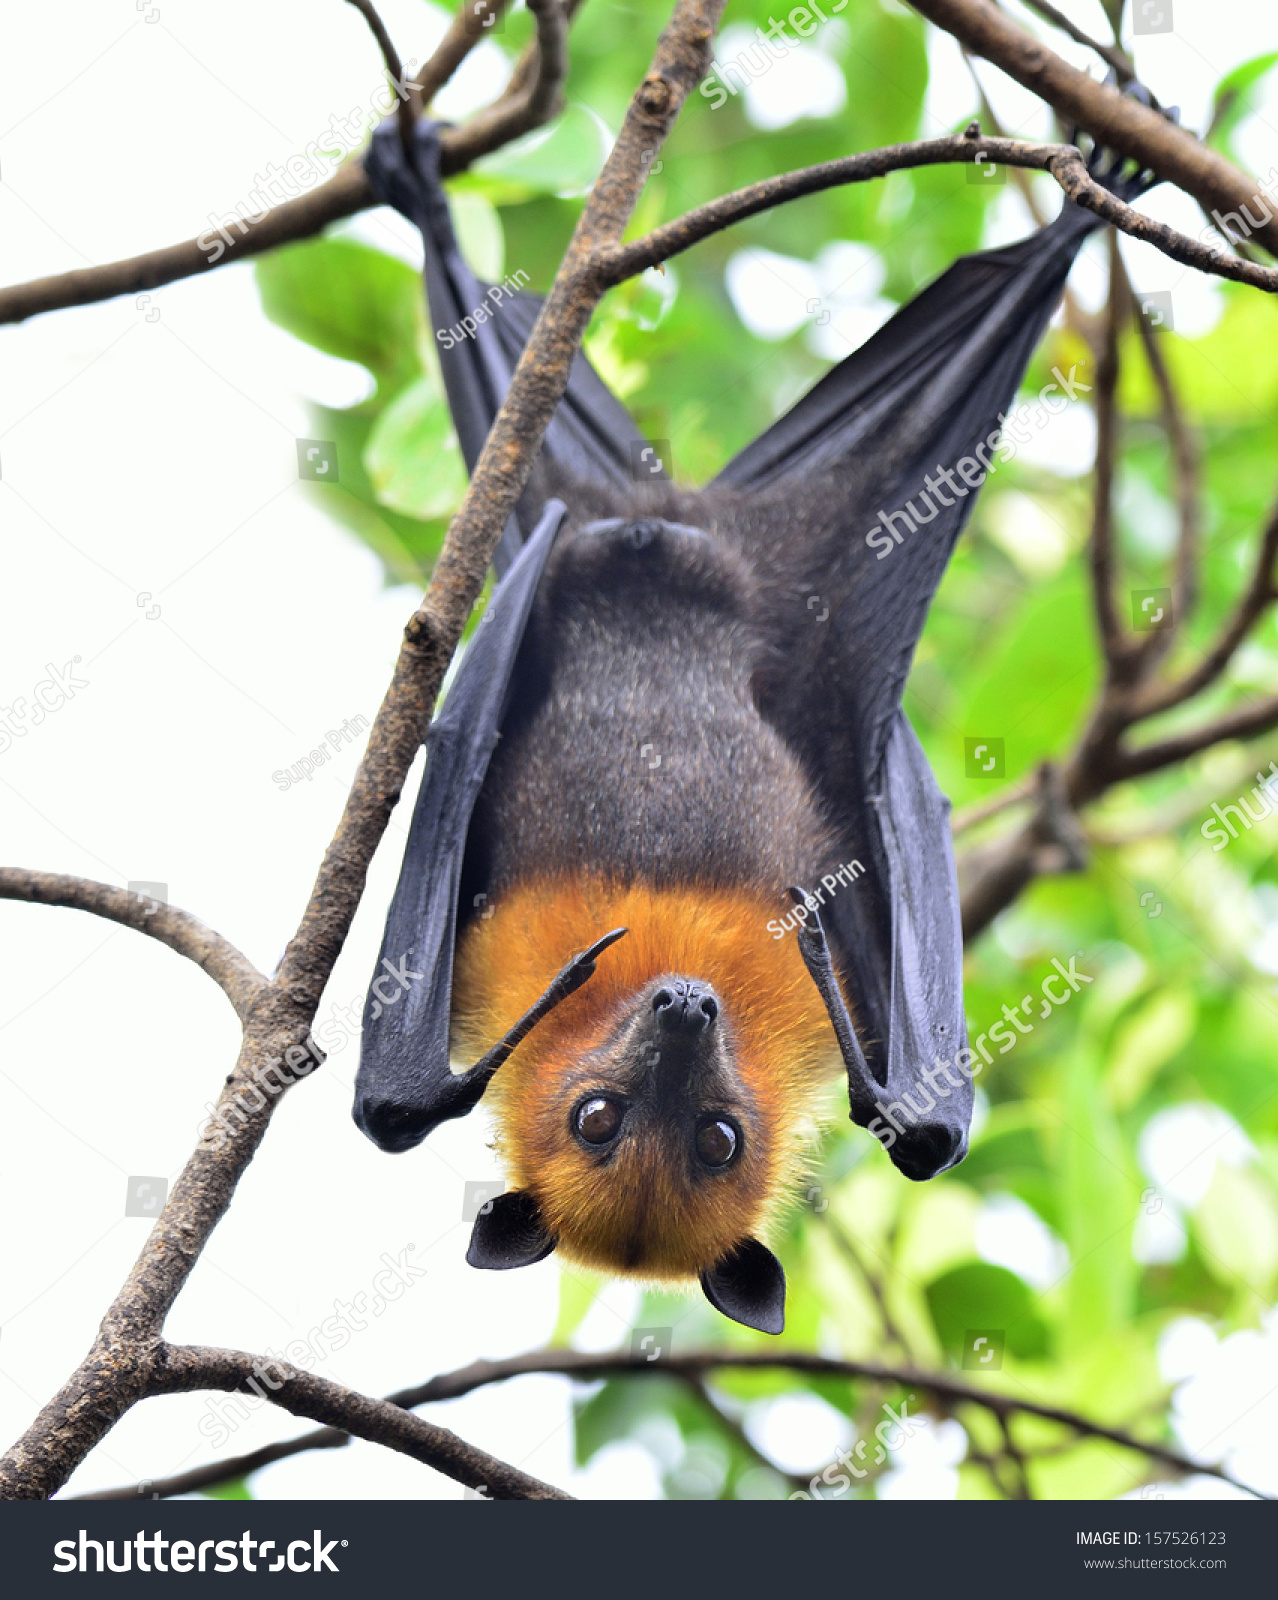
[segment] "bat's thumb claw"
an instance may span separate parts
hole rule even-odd
[[[605,950],[618,941],[629,932],[628,928],[621,927],[611,931],[598,940],[576,959],[580,962],[592,962]]]
[[[618,928],[611,931],[598,940],[573,960],[565,971],[574,988],[594,974],[598,956],[630,931],[626,928]]]

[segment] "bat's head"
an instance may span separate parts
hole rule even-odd
[[[798,1173],[804,1124],[821,1092],[831,1036],[800,964],[766,933],[767,913],[752,903],[735,936],[723,910],[677,894],[661,905],[649,894],[647,906],[613,903],[609,914],[624,916],[632,930],[581,990],[553,1012],[499,1073],[490,1090],[503,1154],[514,1185],[477,1223],[468,1258],[479,1266],[514,1266],[555,1250],[586,1267],[659,1281],[697,1279],[718,1309],[750,1326],[780,1332],[785,1280],[780,1265],[756,1236]]]

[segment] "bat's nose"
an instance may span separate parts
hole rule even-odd
[[[652,1005],[655,1018],[660,1027],[668,1032],[694,1036],[713,1028],[719,1013],[719,1002],[709,984],[683,978],[674,978],[663,983],[653,996]]]

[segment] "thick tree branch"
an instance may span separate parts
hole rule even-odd
[[[698,1383],[717,1370],[779,1370],[826,1378],[858,1379],[925,1392],[948,1405],[971,1404],[1002,1418],[1023,1414],[1061,1425],[1078,1438],[1096,1438],[1150,1458],[1178,1475],[1207,1474],[1263,1499],[1269,1497],[1232,1477],[1222,1468],[1197,1462],[1167,1446],[1094,1421],[1074,1412],[966,1382],[947,1373],[921,1370],[911,1366],[840,1360],[794,1350],[729,1351],[709,1349],[652,1362],[620,1352],[598,1354],[568,1350],[536,1350],[501,1360],[480,1360],[373,1403],[408,1408],[460,1398],[480,1388],[527,1374],[561,1374],[580,1382],[620,1376],[673,1376]],[[171,1479],[146,1480],[142,1484],[76,1497],[88,1499],[133,1499],[187,1492],[242,1475],[252,1457],[244,1456],[213,1463]],[[334,1448],[345,1440],[335,1429],[323,1429],[268,1448],[270,1462],[310,1450]]]
[[[1258,183],[1192,135],[1111,85],[1101,84],[1074,68],[1018,26],[988,0],[910,0],[915,9],[1051,105],[1068,125],[1084,127],[1097,141],[1136,160],[1189,193],[1209,210],[1237,214],[1245,204],[1257,215]],[[1274,254],[1278,254],[1278,220],[1269,220],[1251,231]]]
[[[219,934],[188,913],[121,888],[73,876],[14,868],[0,868],[0,898],[79,909],[117,922],[155,938],[197,964],[222,988],[242,1021],[246,1020],[253,1002],[267,985],[267,980],[240,951]]]

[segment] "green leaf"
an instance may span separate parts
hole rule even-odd
[[[1063,1058],[1058,1072],[1063,1084],[1055,1131],[1053,1156],[1061,1198],[1060,1217],[1071,1260],[1062,1333],[1065,1349],[1082,1348],[1129,1318],[1134,1305],[1135,1265],[1130,1249],[1138,1196],[1136,1166],[1104,1101],[1093,1054],[1079,1050]]]
[[[1267,1300],[1278,1265],[1278,1210],[1272,1189],[1259,1173],[1218,1164],[1209,1189],[1193,1217],[1193,1227],[1205,1254],[1206,1265],[1221,1281],[1236,1280]]]
[[[431,379],[423,378],[404,390],[384,411],[372,428],[364,453],[364,463],[378,501],[390,509],[423,520],[452,515],[466,490],[467,475],[447,406]]]
[[[421,284],[416,274],[406,263],[351,239],[324,238],[293,245],[257,259],[255,276],[265,315],[290,333],[329,354],[364,365],[385,394],[393,394],[419,374],[418,338],[423,321]]]
[[[250,1491],[247,1476],[241,1476],[206,1487],[199,1491],[203,1497],[216,1500],[251,1500],[253,1497]]]
[[[604,1285],[604,1279],[579,1269],[561,1271],[559,1291],[559,1312],[549,1342],[552,1347],[566,1346],[587,1314]]]
[[[446,532],[446,520],[420,521],[380,505],[364,465],[364,453],[376,418],[363,407],[352,410],[337,410],[316,405],[311,408],[314,436],[336,442],[340,477],[336,484],[307,483],[302,486],[310,498],[375,552],[383,564],[388,581],[420,585],[430,573]]]
[[[1244,121],[1253,113],[1254,97],[1248,92],[1256,88],[1278,62],[1278,52],[1269,52],[1253,58],[1232,70],[1221,79],[1215,91],[1208,142],[1237,164],[1239,159],[1233,148],[1233,136]]]
[[[574,104],[547,130],[540,130],[488,157],[478,164],[479,172],[522,184],[531,192],[563,196],[583,195],[596,180],[611,146],[612,138],[598,116],[585,104]]]
[[[1006,1351],[1028,1360],[1046,1355],[1049,1342],[1046,1327],[1037,1309],[1032,1291],[1017,1275],[1002,1267],[982,1262],[968,1262],[947,1272],[926,1286],[926,1299],[942,1346],[953,1358],[960,1359],[965,1350],[965,1335],[974,1330],[1003,1332]]]
[[[495,206],[482,194],[473,190],[452,195],[451,203],[455,229],[463,254],[477,276],[489,282],[497,282],[503,277],[505,244],[501,218]]]
[[[1158,1071],[1182,1049],[1194,1031],[1197,1009],[1194,995],[1181,989],[1165,989],[1158,992],[1131,1017],[1124,1020],[1117,1030],[1106,1070],[1106,1082],[1111,1102],[1119,1112],[1134,1106],[1146,1092]]]

